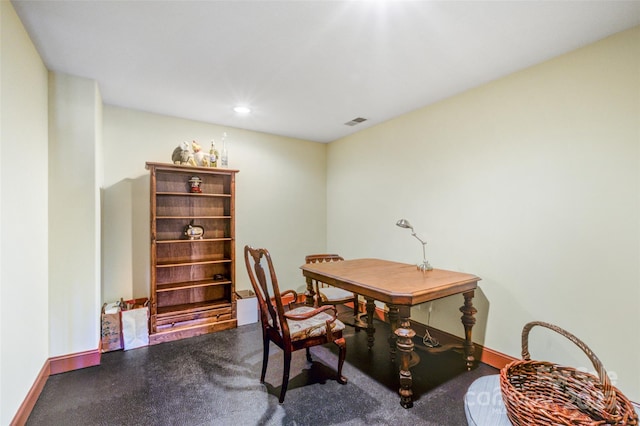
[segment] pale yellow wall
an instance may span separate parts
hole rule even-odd
[[[47,71],[34,46],[24,29],[10,2],[0,0],[0,90],[1,94],[0,115],[0,424],[6,425],[10,423],[49,356],[48,289],[48,218],[47,165],[48,147],[47,124]]]
[[[330,144],[328,154],[327,248],[349,257],[376,257],[412,263],[421,261],[421,245],[408,231],[393,225],[402,216],[411,221],[419,235],[428,241],[427,256],[435,267],[475,273],[482,278],[475,300],[479,311],[474,340],[490,348],[519,358],[522,325],[533,320],[544,320],[566,328],[585,341],[617,379],[616,384],[633,400],[640,401],[640,322],[637,313],[640,296],[640,130],[640,27],[610,38]],[[549,333],[533,331],[530,343],[532,357],[593,369],[578,349]],[[436,302],[430,320],[433,326],[462,335],[457,308],[463,303],[460,296]],[[427,322],[426,307],[414,310],[413,316]]]
[[[65,88],[79,98],[55,108],[83,130],[64,147],[78,150],[65,160],[80,167],[62,182],[80,186],[80,199],[69,200],[67,216],[75,218],[72,208],[80,205],[82,238],[74,240],[72,226],[49,225],[48,157],[65,157],[57,148],[49,153],[47,127],[47,72],[9,2],[1,1],[0,218],[0,424],[9,424],[48,357],[97,348],[99,301],[148,295],[148,179],[144,161],[167,161],[178,142],[193,139],[206,143],[226,131],[231,135],[230,167],[240,169],[237,182],[237,288],[250,287],[240,256],[245,243],[270,248],[283,288],[303,289],[304,282],[298,268],[307,252],[336,251],[347,257],[372,256],[414,263],[420,261],[420,245],[407,231],[393,226],[396,220],[405,216],[429,242],[427,256],[436,267],[472,272],[483,278],[475,300],[479,310],[474,339],[490,348],[518,357],[521,326],[534,318],[561,325],[585,340],[617,378],[616,384],[633,400],[640,401],[639,366],[640,336],[636,311],[640,295],[640,134],[640,29],[635,29],[336,142],[326,145],[140,112],[102,105],[95,83],[65,75]],[[591,368],[584,357],[560,338],[535,332],[531,348],[533,357]],[[436,302],[430,323],[459,335],[459,297]],[[78,254],[79,273],[49,280],[48,244],[55,260],[52,271],[60,271],[59,256],[72,249]],[[52,208],[65,216],[59,197],[66,189],[59,185]],[[413,316],[426,323],[426,309],[416,309]],[[22,222],[36,238],[23,238]],[[49,333],[59,341],[49,346]],[[95,224],[102,223],[100,240]],[[102,296],[96,283],[102,277]],[[23,315],[25,302],[31,314]]]
[[[100,144],[102,105],[96,82],[92,80],[51,72],[49,76],[49,294],[49,312],[50,356],[66,355],[96,349],[100,338],[100,227],[100,169],[96,163],[101,159]]]
[[[247,244],[270,249],[282,288],[304,289],[304,280],[299,269],[306,253],[324,251],[326,222],[326,145],[204,123],[108,106],[104,107],[104,138],[105,182],[103,192],[103,299],[108,302],[123,297],[141,297],[149,295],[149,180],[145,162],[170,162],[173,150],[180,142],[196,140],[208,150],[212,138],[216,140],[219,149],[222,132],[229,134],[229,168],[240,170],[236,178],[236,252],[238,256],[236,267],[237,289],[251,288],[243,260],[243,248]]]

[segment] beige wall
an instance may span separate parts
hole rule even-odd
[[[0,90],[2,94],[0,108],[0,423],[5,426],[10,423],[49,356],[48,285],[48,193],[47,167],[48,147],[47,124],[47,71],[29,37],[26,33],[10,2],[0,1]]]
[[[479,311],[473,340],[514,357],[520,357],[520,334],[524,323],[538,319],[564,327],[585,341],[617,379],[617,385],[632,399],[640,401],[640,321],[636,315],[640,298],[640,154],[640,28],[634,29],[330,144],[328,154],[327,249],[351,257],[377,257],[413,263],[421,260],[421,244],[393,223],[402,216],[410,220],[419,235],[427,240],[427,257],[435,267],[475,273],[482,278],[475,300]],[[533,357],[593,369],[585,356],[562,338],[549,333],[533,331],[530,346]],[[461,336],[458,307],[463,303],[460,296],[435,302],[430,324]],[[413,316],[427,322],[427,308],[415,309]]]
[[[96,82],[92,80],[51,72],[49,78],[49,304],[50,356],[66,355],[96,349],[100,336],[99,314],[100,310],[100,186],[102,181],[101,168],[96,166],[102,157],[100,150],[102,103]]]
[[[97,309],[101,301],[148,295],[149,211],[147,161],[168,162],[177,143],[196,139],[206,145],[225,131],[230,134],[230,167],[239,169],[237,184],[237,251],[240,256],[245,243],[270,248],[283,288],[304,289],[299,268],[306,253],[330,250],[351,257],[378,257],[414,263],[420,261],[420,245],[408,232],[394,226],[395,220],[406,216],[429,243],[427,256],[435,266],[475,273],[483,279],[475,300],[479,310],[475,340],[493,349],[518,357],[521,326],[529,320],[544,320],[563,326],[586,341],[617,379],[616,384],[633,400],[640,401],[639,326],[636,313],[640,292],[640,128],[640,32],[638,28],[327,145],[118,108],[102,106],[95,83],[64,75],[66,95],[81,96],[67,102],[53,97],[54,116],[65,115],[81,130],[80,136],[55,129],[56,138],[70,136],[63,149],[48,147],[48,73],[9,2],[1,1],[0,214],[0,424],[9,424],[48,357],[96,348],[98,340]],[[549,333],[533,332],[532,356],[592,369],[579,351]],[[429,319],[424,308],[414,310],[414,317],[460,335],[458,297],[437,301]],[[76,204],[87,214],[77,219],[87,236],[77,248],[68,223],[61,228],[53,216],[73,217]],[[59,256],[70,250],[83,250],[78,274],[59,275]],[[82,165],[70,175],[58,169],[64,178],[49,178],[48,158]],[[68,212],[60,202],[66,184],[79,186],[80,199],[68,199]],[[237,265],[238,289],[250,287],[241,258]],[[17,224],[28,224],[29,239]]]
[[[170,162],[173,150],[180,142],[196,140],[208,150],[212,138],[216,140],[218,149],[223,131],[229,134],[229,168],[240,170],[236,182],[236,252],[239,260],[236,265],[237,289],[246,289],[250,287],[243,259],[243,247],[247,244],[270,249],[282,288],[304,289],[304,281],[298,266],[304,263],[304,253],[324,251],[326,222],[326,145],[176,118],[107,106],[104,110],[105,183],[103,191],[103,300],[112,301],[124,297],[141,297],[149,295],[149,181],[144,162]]]

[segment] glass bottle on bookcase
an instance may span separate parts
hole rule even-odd
[[[209,160],[210,167],[218,167],[218,163],[219,159],[218,151],[215,146],[215,142],[213,139],[211,142],[211,147],[209,153]]]
[[[228,156],[227,141],[228,137],[226,132],[224,132],[222,138],[222,149],[220,157],[220,166],[224,168],[228,168]]]

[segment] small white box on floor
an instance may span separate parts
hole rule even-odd
[[[250,290],[241,290],[237,292],[237,325],[240,326],[258,322],[258,308],[257,299],[254,293]]]

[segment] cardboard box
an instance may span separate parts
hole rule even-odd
[[[236,292],[237,298],[237,325],[240,326],[259,322],[258,321],[258,308],[257,299],[254,293],[250,290],[241,290]]]

